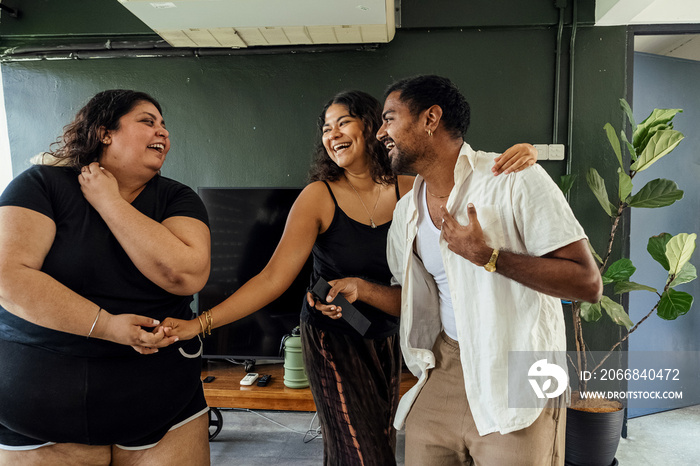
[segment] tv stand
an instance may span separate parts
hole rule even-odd
[[[295,389],[286,387],[283,382],[284,372],[283,364],[264,364],[253,366],[260,375],[269,374],[273,376],[267,386],[259,387],[255,384],[248,386],[240,385],[240,381],[246,374],[246,367],[249,360],[243,365],[232,365],[226,361],[208,360],[203,363],[202,379],[208,376],[214,376],[213,382],[204,384],[204,393],[209,407],[226,408],[237,408],[271,410],[300,411],[315,411],[315,405],[309,388]]]
[[[312,395],[308,388],[298,389],[292,389],[285,386],[283,382],[284,370],[283,364],[266,364],[257,366],[256,370],[261,376],[267,374],[273,375],[270,381],[265,387],[258,387],[255,383],[250,386],[240,385],[240,381],[248,371],[255,367],[255,360],[246,360],[243,364],[239,363],[232,364],[226,360],[204,360],[201,379],[211,376],[215,379],[203,384],[206,401],[210,407],[209,418],[209,440],[213,440],[219,433],[223,426],[223,419],[219,408],[235,408],[265,410],[300,411],[316,411]]]
[[[221,429],[222,419],[216,408],[237,408],[259,410],[303,411],[317,411],[309,388],[295,389],[284,386],[284,369],[283,364],[262,364],[256,367],[256,371],[261,375],[269,374],[273,376],[267,386],[261,388],[255,384],[248,386],[240,386],[240,381],[246,374],[244,365],[232,365],[224,360],[204,360],[201,376],[202,380],[209,375],[215,377],[212,382],[203,384],[205,397],[208,404],[214,412],[209,416],[212,423],[212,414],[216,417],[217,434]],[[413,386],[418,379],[405,369],[402,373],[400,392],[401,396]]]

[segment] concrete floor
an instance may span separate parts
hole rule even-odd
[[[295,413],[291,412],[230,410],[222,412],[224,423],[222,431],[211,443],[211,461],[213,466],[225,466],[229,465],[246,466],[270,465],[279,466],[319,466],[322,462],[322,440],[318,438],[305,442],[311,436],[305,433],[319,426],[316,420],[312,426],[313,413]],[[622,439],[616,456],[621,466],[667,465],[678,466],[700,466],[700,405],[631,419],[628,423],[628,439]],[[399,431],[397,442],[397,457],[399,466],[404,464],[404,433]]]
[[[621,439],[616,457],[622,466],[652,465],[693,466],[700,465],[700,405],[688,407],[635,418],[628,420],[628,435],[626,439]]]

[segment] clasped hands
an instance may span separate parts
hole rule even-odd
[[[190,320],[185,320],[168,317],[162,322],[145,317],[130,315],[128,317],[135,317],[141,319],[143,323],[135,323],[137,330],[134,336],[135,341],[131,343],[127,343],[138,352],[142,354],[152,354],[157,352],[159,348],[163,348],[171,345],[180,340],[188,340],[194,338],[197,334],[201,333],[197,318]]]
[[[168,346],[179,340],[179,336],[169,334],[170,328],[149,317],[132,314],[121,314],[115,315],[103,310],[100,315],[92,337],[130,346],[136,351],[142,354],[152,354],[157,352],[159,348]]]
[[[142,336],[143,341],[148,341],[149,345],[144,345],[138,348],[132,345],[134,349],[143,354],[150,354],[156,352],[158,348],[164,347],[174,343],[179,340],[188,340],[200,333],[200,326],[196,318],[191,320],[184,320],[168,317],[161,323],[155,326],[151,332],[141,331],[147,334]],[[349,302],[354,302],[358,296],[358,286],[360,279],[356,278],[344,278],[339,280],[335,280],[328,282],[332,287],[325,300],[332,303],[327,305],[316,301],[312,293],[307,293],[307,300],[311,306],[314,306],[325,315],[335,320],[342,316],[342,310],[340,306],[333,305],[332,300],[341,292]]]

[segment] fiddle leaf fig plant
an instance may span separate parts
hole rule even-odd
[[[609,122],[603,128],[619,165],[615,178],[618,188],[612,199],[608,193],[605,180],[595,168],[590,168],[586,175],[587,184],[605,213],[611,218],[611,228],[605,252],[600,255],[589,245],[598,263],[603,282],[614,296],[634,291],[652,292],[658,296],[657,302],[645,316],[635,324],[620,303],[605,294],[598,303],[572,301],[572,312],[577,361],[570,361],[580,374],[587,370],[587,348],[584,340],[582,321],[598,322],[604,313],[615,323],[626,328],[628,333],[611,347],[606,354],[590,372],[595,372],[616,349],[648,318],[655,312],[661,319],[672,320],[689,312],[694,299],[690,294],[674,289],[679,285],[695,280],[697,276],[696,268],[689,262],[695,249],[697,234],[680,233],[674,236],[668,233],[662,233],[649,239],[647,249],[652,258],[669,273],[661,289],[631,281],[636,269],[631,260],[625,257],[608,265],[620,219],[624,211],[629,208],[659,208],[671,205],[684,196],[674,181],[661,178],[650,181],[634,193],[633,179],[637,173],[648,169],[661,159],[672,152],[684,138],[683,134],[673,128],[673,119],[682,109],[655,109],[640,125],[635,123],[630,106],[625,100],[621,98],[620,105],[632,127],[632,142],[628,141],[625,131],[617,132]],[[566,193],[573,186],[575,175],[564,175],[558,185]],[[629,152],[630,164],[626,170],[623,156],[624,151]],[[578,380],[579,391],[586,391],[586,380]]]

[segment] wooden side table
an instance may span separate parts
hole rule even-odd
[[[204,392],[207,403],[211,407],[210,418],[210,440],[214,438],[220,431],[223,424],[221,414],[217,408],[236,408],[266,410],[297,411],[316,411],[310,388],[296,389],[289,388],[284,385],[284,369],[283,364],[276,364],[256,365],[253,371],[263,375],[268,374],[272,375],[270,382],[264,387],[257,386],[257,381],[250,386],[240,385],[240,381],[246,374],[243,365],[233,365],[225,361],[209,360],[204,363],[201,378],[213,375],[214,381],[204,384]],[[402,374],[400,391],[401,397],[418,381],[409,371],[405,370]],[[211,427],[215,427],[215,431],[212,435]]]

